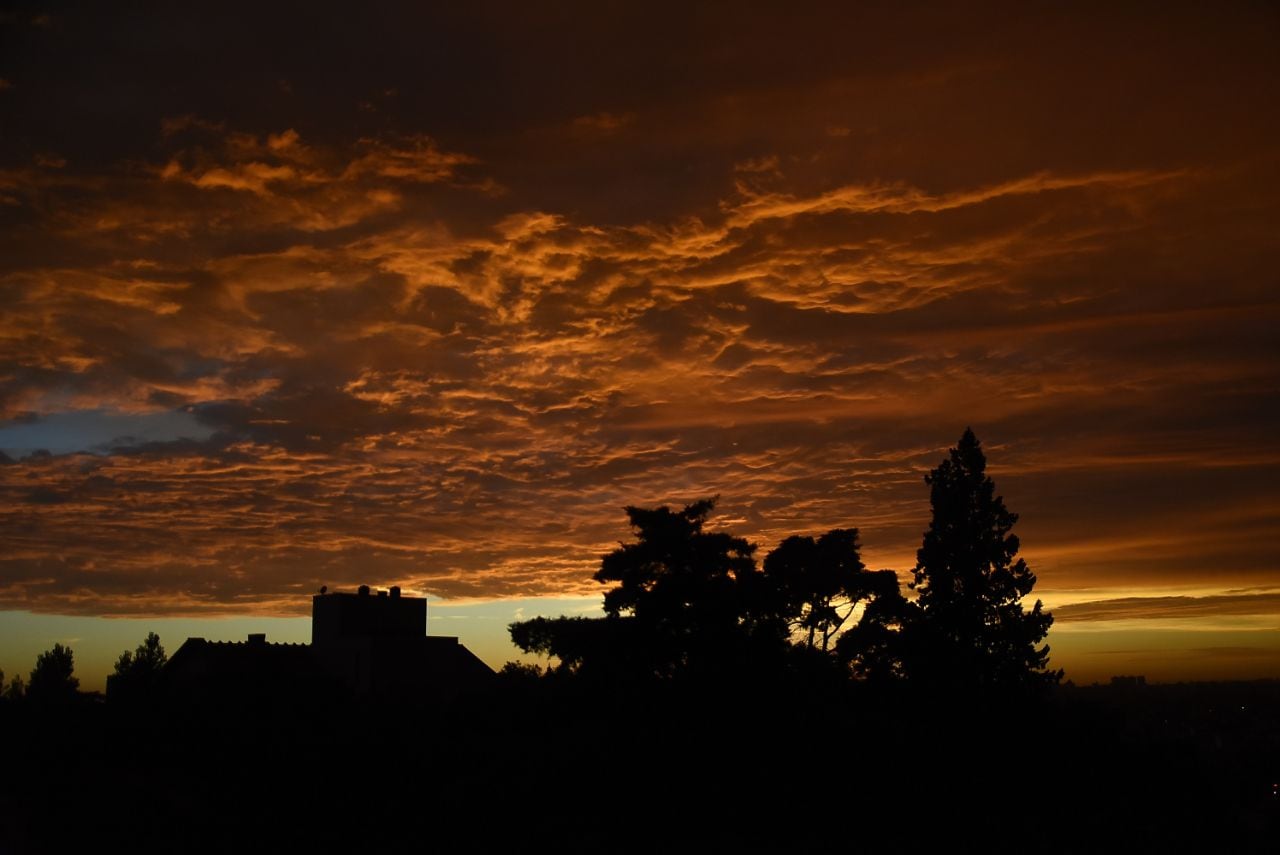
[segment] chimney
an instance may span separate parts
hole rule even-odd
[[[266,641],[266,633],[252,633],[248,635],[248,644],[256,646],[259,645],[265,645]]]
[[[399,586],[392,586],[390,589],[390,596],[395,599],[399,598],[401,594],[401,590]]]

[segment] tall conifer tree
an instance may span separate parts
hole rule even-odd
[[[1007,510],[986,470],[986,459],[972,430],[967,429],[955,449],[924,479],[931,489],[932,520],[919,549],[911,587],[919,592],[910,631],[908,672],[925,681],[961,688],[1008,687],[1058,682],[1062,672],[1047,670],[1049,646],[1040,644],[1053,621],[1038,599],[1028,613],[1021,604],[1037,581],[1024,560],[1016,557],[1020,539],[1010,531],[1019,517]]]

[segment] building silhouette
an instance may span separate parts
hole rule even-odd
[[[168,694],[192,697],[233,694],[245,698],[313,697],[320,695],[398,698],[419,700],[448,699],[467,689],[480,687],[494,675],[492,670],[454,637],[426,636],[426,599],[402,596],[399,587],[374,592],[362,585],[356,593],[325,592],[312,597],[312,640],[310,644],[268,643],[265,634],[250,634],[245,642],[216,642],[189,637],[165,665],[161,683]]]

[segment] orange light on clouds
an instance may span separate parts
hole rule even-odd
[[[984,442],[1046,602],[1062,611],[1050,640],[1082,674],[1104,674],[1114,650],[1182,650],[1150,667],[1173,677],[1230,658],[1230,673],[1278,676],[1267,633],[1280,629],[1274,544],[1280,534],[1275,270],[1280,268],[1276,32],[1264,10],[1116,12],[1105,24],[1051,10],[1016,16],[864,10],[860,21],[758,12],[672,34],[641,15],[598,68],[582,69],[566,34],[535,15],[481,21],[469,12],[421,9],[361,40],[317,21],[314,44],[298,54],[286,36],[296,24],[263,13],[274,51],[228,68],[197,46],[143,77],[111,58],[109,13],[80,11],[53,28],[17,30],[0,73],[0,122],[22,130],[0,146],[0,494],[0,608],[55,616],[287,615],[318,585],[394,584],[455,601],[598,597],[590,572],[626,531],[621,508],[721,495],[720,522],[769,550],[787,535],[858,525],[868,566],[909,571],[929,512],[922,478],[968,424]],[[263,85],[254,63],[290,59],[289,85]],[[475,62],[441,70],[424,60],[459,43]],[[576,39],[616,32],[620,22],[589,12]],[[368,56],[339,81],[316,55]]]

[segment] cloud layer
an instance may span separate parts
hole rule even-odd
[[[556,54],[556,36],[512,42],[528,20],[449,21],[492,65],[421,68],[385,21],[345,43],[371,61],[339,84],[285,47],[291,67],[270,68],[266,46],[215,79],[209,55],[177,56],[185,25],[162,13],[134,37],[168,59],[184,100],[127,69],[105,82],[91,76],[93,9],[38,26],[11,16],[18,51],[0,71],[6,126],[31,129],[5,144],[0,180],[0,377],[1,607],[85,614],[293,612],[318,585],[393,584],[452,598],[591,594],[598,556],[626,534],[621,507],[722,495],[720,522],[769,549],[788,534],[859,525],[869,565],[908,570],[929,512],[922,477],[969,424],[979,433],[1043,588],[1157,590],[1276,583],[1280,573],[1269,545],[1280,535],[1277,246],[1275,19],[1262,6],[1210,21],[1181,11],[1100,33],[1045,13],[1005,27],[996,43],[974,22],[945,39],[947,15],[839,22],[861,40],[878,26],[917,46],[903,53],[836,51],[823,18],[737,21],[737,41],[692,20],[642,82],[626,73],[635,52]],[[157,425],[107,442],[87,427],[80,451],[33,455],[33,427],[90,414]],[[1094,42],[1093,62],[1041,48],[1046,31]],[[583,44],[599,44],[626,23],[586,17]],[[101,138],[69,133],[58,107],[102,126]],[[701,73],[681,89],[665,65],[680,59]],[[122,105],[115,124],[99,115],[105,102]],[[318,45],[339,38],[320,21]]]

